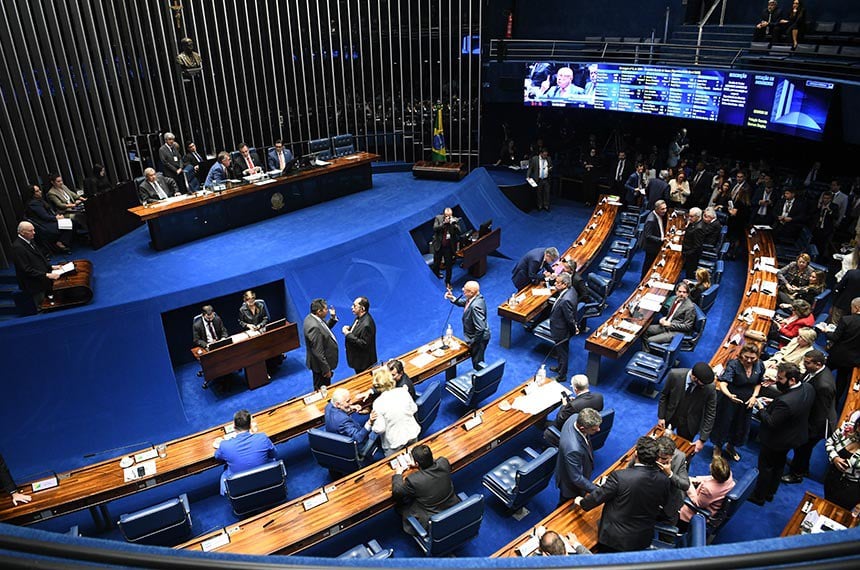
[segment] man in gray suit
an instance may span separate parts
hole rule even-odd
[[[329,309],[325,299],[317,298],[312,301],[310,307],[310,314],[305,317],[303,324],[303,331],[306,349],[306,366],[313,372],[313,384],[315,391],[324,385],[330,385],[334,370],[338,363],[338,345],[332,329],[338,321],[334,307]]]
[[[158,173],[151,167],[145,169],[144,173],[145,179],[137,189],[140,203],[145,205],[151,202],[167,199],[168,197],[181,195],[174,179],[166,177]]]
[[[484,360],[485,350],[490,338],[490,330],[487,320],[487,309],[485,299],[480,293],[479,284],[475,281],[467,281],[463,287],[461,296],[455,298],[450,289],[446,291],[445,298],[455,305],[465,307],[462,319],[465,340],[470,349],[473,368],[477,369]]]
[[[414,516],[425,529],[428,525],[430,517],[458,503],[459,499],[454,490],[449,461],[443,457],[434,460],[432,452],[428,446],[422,444],[414,447],[410,452],[419,470],[403,478],[404,469],[399,467],[392,479],[392,495],[397,503],[396,510],[402,515],[404,531],[409,534],[416,533],[407,521],[409,516]]]
[[[596,487],[591,480],[594,464],[593,450],[591,444],[590,437],[600,431],[602,420],[600,413],[590,408],[585,408],[578,415],[574,415],[567,419],[561,431],[555,474],[556,482],[560,492],[559,504],[577,496],[581,496],[593,491]]]
[[[667,344],[678,334],[684,334],[693,330],[696,319],[696,310],[695,305],[689,298],[689,286],[685,281],[681,281],[676,287],[675,293],[676,297],[665,317],[659,319],[658,324],[650,325],[642,339],[643,347],[650,352],[650,343]]]

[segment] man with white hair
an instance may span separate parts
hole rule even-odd
[[[138,187],[138,197],[141,204],[145,205],[149,203],[167,199],[172,196],[176,196],[181,195],[175,180],[164,176],[156,172],[154,168],[149,167],[144,170],[144,175],[145,179]]]
[[[61,267],[57,265],[51,265],[43,252],[39,249],[35,242],[35,229],[32,223],[25,221],[18,223],[17,232],[17,238],[12,242],[11,252],[20,289],[32,297],[37,310],[47,294],[51,291],[53,282],[61,275],[55,271]]]
[[[693,207],[688,212],[687,219],[688,221],[683,238],[683,244],[682,253],[684,261],[684,269],[687,278],[695,280],[695,274],[701,254],[704,242],[705,230],[702,225],[702,210],[697,207]]]
[[[583,374],[576,374],[571,379],[571,388],[573,393],[573,397],[565,396],[561,407],[554,421],[549,423],[550,426],[554,425],[560,432],[568,418],[580,412],[586,408],[590,408],[600,412],[604,409],[604,398],[602,394],[591,391],[589,381],[587,376]],[[557,447],[559,443],[557,438],[549,427],[544,433],[544,439],[550,445]]]
[[[164,143],[159,149],[158,154],[163,170],[168,177],[175,182],[178,188],[184,188],[184,180],[182,159],[183,155],[173,133],[169,132],[165,132],[163,136]]]
[[[463,294],[455,298],[450,289],[446,291],[445,298],[455,305],[465,307],[462,319],[464,339],[469,347],[473,368],[478,369],[483,365],[485,351],[490,338],[490,330],[487,320],[487,310],[485,298],[480,293],[480,287],[477,281],[467,281],[462,289]]]
[[[356,420],[352,416],[361,406],[351,404],[351,394],[347,388],[338,388],[333,391],[330,401],[325,408],[325,428],[327,432],[342,435],[351,439],[360,446],[369,440],[369,432],[364,426],[365,422],[361,419]]]

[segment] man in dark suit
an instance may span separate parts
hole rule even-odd
[[[357,374],[369,368],[378,362],[376,346],[376,328],[375,321],[369,313],[369,300],[365,297],[358,297],[353,301],[352,310],[355,320],[352,326],[345,325],[342,329],[345,339],[347,363]]]
[[[204,305],[201,310],[201,315],[194,318],[193,325],[193,339],[194,345],[205,349],[209,344],[225,339],[229,336],[227,330],[224,326],[221,317],[216,313],[211,305]]]
[[[555,344],[555,349],[559,364],[553,370],[557,372],[560,381],[566,380],[568,369],[570,339],[578,333],[576,318],[578,299],[577,291],[571,286],[571,276],[565,272],[556,277],[555,286],[559,294],[551,310],[550,317],[550,326],[551,336]]]
[[[443,259],[445,264],[445,280],[446,286],[450,286],[454,261],[454,255],[458,248],[461,233],[460,220],[453,216],[452,208],[445,208],[443,214],[435,216],[433,227],[433,238],[431,244],[431,250],[433,254],[433,260],[432,269],[437,278],[441,278],[440,271]]]
[[[553,166],[547,148],[541,148],[539,154],[530,158],[527,174],[527,179],[533,180],[537,185],[536,189],[537,207],[538,211],[543,210],[550,211],[550,174]]]
[[[428,525],[430,517],[458,503],[459,499],[455,492],[451,476],[451,469],[449,461],[443,457],[434,460],[432,452],[428,446],[421,444],[414,447],[411,453],[418,470],[404,477],[405,469],[399,467],[392,479],[392,495],[397,504],[396,509],[403,519],[403,529],[407,534],[414,535],[415,531],[407,521],[408,517],[414,516],[425,529]]]
[[[591,391],[587,375],[581,374],[577,374],[572,377],[571,382],[571,387],[574,397],[563,397],[563,403],[556,417],[549,425],[553,425],[560,431],[563,427],[567,419],[573,415],[577,414],[586,408],[590,408],[600,412],[604,409],[604,398],[602,394]],[[560,442],[548,427],[544,434],[545,441],[550,445],[557,447]]]
[[[306,367],[312,371],[314,389],[318,390],[321,386],[331,384],[333,373],[337,366],[339,357],[337,341],[332,330],[338,320],[334,308],[329,309],[325,299],[318,298],[311,301],[309,316],[304,319],[303,328],[306,350]]]
[[[836,389],[837,399],[842,399],[845,395],[855,367],[860,366],[860,296],[856,296],[850,303],[851,314],[841,317],[834,331],[827,333],[829,356],[827,363],[830,368],[837,371]],[[860,269],[855,269],[846,273],[843,278],[843,282],[850,276],[854,278],[860,278]]]
[[[163,176],[152,168],[146,168],[144,171],[145,180],[139,186],[137,190],[139,200],[141,204],[145,205],[149,203],[166,199],[172,196],[179,196],[180,192],[174,179]]]
[[[517,263],[512,271],[511,281],[516,289],[519,290],[530,284],[537,284],[554,273],[552,266],[559,258],[559,253],[557,248],[553,247],[547,248],[535,248],[527,252]]]
[[[159,158],[164,174],[173,181],[178,189],[184,190],[185,184],[183,172],[182,155],[179,145],[176,143],[174,134],[167,132],[163,134],[164,144],[159,148],[158,153]]]
[[[585,408],[579,413],[568,418],[561,430],[555,474],[556,482],[560,493],[559,504],[578,496],[582,496],[595,490],[596,486],[591,482],[594,463],[593,451],[590,437],[599,432],[602,418],[599,412],[590,408]]]
[[[666,316],[659,319],[658,324],[650,325],[646,330],[642,338],[643,347],[650,352],[652,343],[663,344],[671,342],[675,335],[684,334],[693,330],[697,315],[695,304],[689,298],[689,284],[685,281],[680,281],[675,289],[675,299],[668,311]]]
[[[786,188],[783,192],[783,197],[777,204],[774,211],[776,216],[776,223],[774,227],[774,236],[781,241],[792,241],[798,238],[805,221],[805,213],[806,206],[801,198],[796,197],[794,189]]]
[[[464,339],[469,347],[473,368],[478,369],[483,365],[485,350],[490,338],[490,330],[487,320],[487,309],[485,299],[480,293],[479,284],[475,281],[467,281],[463,287],[461,296],[455,298],[450,290],[446,291],[445,298],[456,305],[464,307],[462,319]]]
[[[629,178],[634,169],[632,161],[626,158],[626,151],[619,151],[616,161],[610,165],[609,176],[611,183],[611,187],[614,193],[620,196],[624,199],[626,198],[625,187],[625,183]]]
[[[290,149],[285,148],[282,140],[275,140],[273,148],[269,150],[267,158],[268,160],[268,169],[271,171],[277,170],[282,171],[293,158],[293,155]]]
[[[801,380],[814,388],[814,399],[809,418],[809,435],[806,443],[794,449],[793,459],[790,465],[790,472],[782,477],[781,482],[792,484],[802,482],[804,477],[808,475],[810,459],[814,448],[818,442],[827,437],[837,428],[836,397],[836,385],[832,372],[825,367],[826,355],[817,349],[806,353],[803,360],[806,373]]]
[[[239,154],[233,164],[233,177],[240,179],[247,176],[263,172],[263,164],[256,152],[250,150],[248,144],[243,142],[238,147]]]
[[[182,163],[188,188],[189,194],[199,190],[201,185],[200,180],[200,170],[205,160],[204,156],[198,152],[196,145],[193,141],[189,141],[186,146],[186,153],[183,157]]]
[[[223,440],[217,448],[214,455],[215,459],[226,463],[226,467],[221,476],[220,493],[225,496],[227,490],[225,481],[229,476],[267,463],[276,460],[276,454],[274,445],[266,434],[257,432],[256,424],[252,420],[251,414],[246,410],[239,410],[234,415],[234,426],[236,434],[233,438]]]
[[[32,297],[37,309],[46,296],[52,289],[53,281],[59,278],[60,274],[56,272],[60,266],[52,266],[43,252],[39,250],[35,242],[35,230],[33,224],[27,221],[21,221],[17,227],[17,237],[13,242],[11,248],[12,257],[19,286],[21,290]]]
[[[702,216],[703,238],[703,245],[712,246],[716,246],[718,243],[722,229],[722,225],[717,218],[716,212],[713,207],[706,207],[703,211]]]
[[[656,259],[663,245],[666,228],[666,218],[667,206],[665,200],[658,200],[655,205],[654,209],[648,215],[645,222],[642,233],[645,253],[641,273],[643,278],[650,273],[651,267]]]
[[[691,194],[688,203],[692,205],[703,209],[707,207],[712,191],[711,186],[714,174],[707,171],[704,161],[699,161],[696,165],[696,169],[690,180]]]
[[[748,501],[760,506],[764,505],[765,501],[771,501],[779,486],[788,451],[805,444],[809,436],[809,415],[815,399],[815,390],[810,384],[801,382],[802,374],[798,366],[792,363],[783,362],[778,365],[776,385],[781,394],[772,400],[765,398],[759,398],[756,403],[761,424],[759,435],[761,446],[758,461],[759,474],[756,486]]]
[[[661,201],[665,202],[668,197],[669,185],[667,181],[669,177],[669,174],[667,170],[661,170],[658,176],[648,181],[646,186],[647,204],[647,208],[651,210],[655,209],[657,202]]]
[[[751,224],[756,225],[773,225],[776,220],[774,206],[777,201],[779,193],[775,186],[773,179],[770,175],[765,175],[764,183],[758,187],[752,195],[751,210]]]
[[[713,428],[716,414],[716,392],[714,384],[714,372],[706,362],[697,362],[692,369],[678,368],[671,370],[668,374],[660,398],[657,411],[659,427],[664,428],[668,425],[673,426],[677,434],[692,442],[698,433],[698,438],[694,443],[696,453],[701,451]]]
[[[18,492],[18,488],[2,455],[0,455],[0,489],[6,493],[11,494],[12,505],[16,506],[20,503],[29,503],[32,499],[30,495]]]
[[[669,495],[671,482],[667,476],[657,469],[658,443],[650,437],[644,436],[639,438],[636,445],[635,462],[632,467],[612,471],[605,483],[586,496],[574,498],[576,505],[588,511],[604,504],[598,531],[598,548],[600,552],[631,551],[643,550],[650,546],[659,514]]]
[[[763,11],[759,22],[755,25],[753,37],[753,41],[770,41],[777,44],[781,39],[783,29],[785,20],[776,0],[768,0],[766,9]]]
[[[833,202],[833,193],[829,190],[822,193],[816,210],[812,217],[812,225],[811,230],[812,236],[812,240],[818,250],[818,259],[823,261],[830,258],[830,243],[838,225],[840,214],[839,206]]]
[[[231,159],[230,154],[224,151],[218,153],[216,161],[210,169],[204,183],[204,188],[208,188],[212,186],[226,182],[227,180],[231,178]]]
[[[695,280],[695,274],[703,248],[706,229],[702,223],[702,213],[701,209],[697,207],[693,207],[688,211],[687,218],[688,220],[683,238],[682,252],[684,269],[686,278]]]
[[[625,194],[627,203],[635,205],[641,205],[646,194],[644,174],[645,169],[644,164],[638,163],[635,169],[626,180],[624,185],[625,189]]]

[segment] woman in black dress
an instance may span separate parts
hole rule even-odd
[[[713,429],[710,438],[714,446],[714,455],[721,454],[724,443],[726,457],[738,462],[740,458],[737,448],[745,444],[748,437],[753,406],[760,391],[765,369],[759,358],[759,348],[754,344],[750,343],[743,346],[738,357],[729,361],[719,379],[718,386],[720,392],[717,407],[717,411]]]

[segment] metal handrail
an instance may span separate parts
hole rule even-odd
[[[698,24],[698,35],[696,47],[695,64],[698,65],[699,61],[699,50],[701,46],[703,31],[704,27],[714,12],[718,5],[722,5],[723,7],[720,22],[721,27],[724,21],[726,0],[716,0]]]

